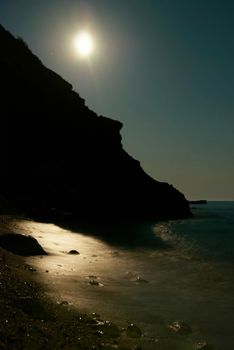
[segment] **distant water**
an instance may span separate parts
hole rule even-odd
[[[234,202],[214,202],[209,202],[205,205],[191,205],[192,211],[195,217],[191,220],[180,221],[172,223],[172,228],[173,233],[185,237],[189,242],[193,242],[199,250],[199,252],[209,258],[226,261],[234,262]]]
[[[112,227],[67,230],[55,225],[23,221],[16,223],[15,230],[33,234],[50,254],[42,259],[38,258],[30,258],[29,263],[34,264],[42,273],[42,280],[50,288],[51,292],[56,298],[69,301],[75,306],[87,312],[98,312],[105,318],[112,320],[123,326],[130,322],[135,322],[142,328],[148,337],[158,339],[163,345],[162,349],[172,350],[192,350],[197,342],[205,340],[214,345],[217,350],[227,350],[234,349],[234,202],[209,202],[205,205],[191,205],[195,218],[183,220],[121,226],[116,224]],[[182,320],[191,326],[193,332],[185,337],[181,336],[171,337],[167,325],[176,320]],[[71,256],[63,252],[77,248],[80,252],[80,256]],[[145,341],[143,349],[157,349],[156,344]],[[96,280],[98,284],[88,282]]]

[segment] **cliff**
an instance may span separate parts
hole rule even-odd
[[[44,66],[21,39],[16,39],[0,25],[0,56],[1,136],[1,159],[0,194],[17,199],[20,205],[36,207],[42,206],[53,207],[58,211],[71,211],[77,218],[84,217],[90,220],[94,217],[129,218],[151,218],[158,219],[187,217],[191,215],[188,203],[182,194],[169,184],[156,181],[146,174],[141,167],[139,162],[130,157],[122,147],[120,131],[123,125],[119,122],[102,116],[98,116],[85,105],[85,101],[73,90],[71,85],[54,72]]]

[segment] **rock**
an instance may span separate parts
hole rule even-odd
[[[99,282],[93,279],[92,278],[89,282],[90,285],[99,285]]]
[[[67,253],[69,254],[74,255],[79,255],[80,253],[76,250],[71,250]]]
[[[32,272],[35,272],[38,271],[34,268],[33,267],[29,267],[28,270]]]
[[[129,337],[134,338],[140,338],[142,335],[142,330],[141,332],[140,328],[133,324],[131,324],[127,327],[126,331],[126,335]]]
[[[94,327],[95,331],[98,332],[96,331],[102,332],[103,335],[106,336],[113,338],[119,337],[121,333],[119,329],[116,325],[111,322],[107,321],[103,322],[98,322]]]
[[[95,332],[94,330],[94,335],[96,335],[100,337],[103,336],[103,331],[97,330]]]
[[[205,342],[200,342],[196,345],[195,350],[213,350],[213,346],[209,344],[204,341]]]
[[[174,322],[170,325],[169,326],[170,329],[179,334],[187,334],[191,332],[191,327],[182,321],[176,321]]]
[[[5,249],[13,253],[23,256],[45,255],[47,254],[39,244],[36,239],[31,236],[28,236],[20,234],[7,234],[5,235],[0,235],[0,246]]]

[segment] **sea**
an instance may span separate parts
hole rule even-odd
[[[195,217],[187,219],[145,223],[117,224],[86,228],[35,222],[23,219],[13,222],[14,229],[18,232],[32,234],[49,253],[46,257],[30,257],[27,261],[39,271],[40,281],[46,285],[50,296],[59,303],[66,303],[88,314],[97,313],[105,320],[111,320],[123,328],[134,322],[143,332],[143,349],[171,349],[176,350],[203,349],[202,344],[210,344],[216,350],[234,350],[234,202],[219,202],[211,201],[202,205],[190,205]],[[176,332],[173,327],[176,321],[187,326],[185,333]],[[67,253],[74,248],[80,253],[75,256]]]

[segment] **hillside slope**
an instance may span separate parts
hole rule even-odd
[[[128,155],[122,147],[120,131],[123,125],[119,122],[102,116],[98,116],[85,105],[85,101],[77,93],[72,90],[72,86],[57,74],[44,66],[22,40],[15,38],[0,25],[0,57],[1,135],[1,156],[0,193],[8,197],[17,198],[19,203],[26,206],[42,206],[53,207],[60,211],[70,211],[78,217],[84,217],[89,219],[93,217],[132,218],[151,218],[158,219],[187,217],[191,215],[188,204],[183,195],[172,186],[167,184],[156,181],[145,173],[138,162]]]

